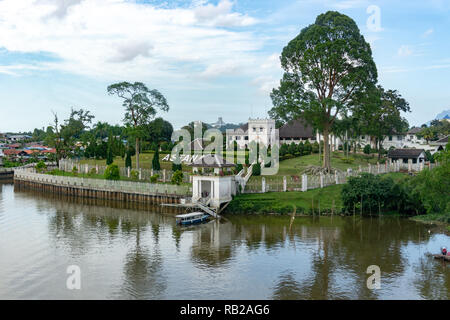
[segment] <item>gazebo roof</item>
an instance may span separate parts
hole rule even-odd
[[[216,168],[235,167],[235,164],[233,163],[228,162],[220,156],[218,155],[214,155],[208,154],[210,155],[205,155],[200,157],[196,159],[190,164],[189,165],[193,167],[197,167]]]

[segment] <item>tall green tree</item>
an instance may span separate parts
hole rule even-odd
[[[355,22],[349,17],[338,12],[330,11],[318,16],[315,22],[302,30],[282,51],[281,62],[284,72],[279,88],[273,90],[271,96],[274,107],[270,110],[270,115],[276,119],[287,121],[301,117],[323,133],[325,146],[324,153],[323,167],[331,170],[331,160],[329,146],[329,137],[333,124],[339,113],[352,109],[354,105],[352,101],[357,93],[364,91],[376,84],[377,80],[377,69],[372,57],[372,52],[370,46],[361,34]]]
[[[381,158],[382,143],[386,136],[398,133],[405,132],[409,126],[407,120],[402,117],[402,112],[410,112],[410,107],[408,102],[395,90],[385,90],[382,86],[378,86],[366,94],[367,99],[362,99],[360,107],[355,110],[355,114],[361,119],[364,133],[370,135],[375,141],[375,146],[378,150],[378,158]]]
[[[158,147],[154,154],[152,161],[152,169],[155,170],[159,171],[160,170],[159,153],[159,149]]]
[[[107,90],[110,95],[116,95],[123,99],[123,105],[125,109],[124,123],[134,129],[131,131],[135,138],[136,144],[136,168],[139,169],[140,140],[144,135],[144,129],[157,113],[157,109],[164,111],[169,111],[169,106],[165,97],[156,89],[149,90],[146,85],[140,82],[128,83],[130,82],[121,82],[108,86]]]

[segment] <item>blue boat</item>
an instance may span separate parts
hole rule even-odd
[[[200,223],[207,220],[209,217],[209,215],[202,212],[195,212],[191,213],[178,215],[176,215],[176,223],[182,225],[189,225],[193,224]]]

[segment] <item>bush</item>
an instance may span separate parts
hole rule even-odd
[[[139,172],[136,170],[132,170],[131,169],[130,174],[131,179],[136,180],[138,180],[139,176]]]
[[[310,155],[312,151],[312,146],[310,142],[308,141],[310,140],[307,140],[304,145],[304,155]]]
[[[155,170],[159,171],[160,170],[159,153],[158,149],[157,149],[154,154],[154,156],[152,162],[152,169]]]
[[[73,175],[76,176],[77,176],[78,172],[78,168],[75,166],[73,166],[72,171]]]
[[[384,178],[378,175],[364,173],[357,177],[350,177],[347,184],[345,184],[341,192],[341,196],[343,203],[343,209],[347,212],[352,213],[355,208],[359,213],[362,209],[363,214],[373,213],[384,212],[393,210],[405,213],[410,211],[409,201],[403,188],[394,182],[390,177]]]
[[[96,168],[92,168],[89,173],[89,175],[91,175],[92,176],[97,174]]]
[[[174,184],[180,185],[183,181],[183,172],[181,170],[177,170],[173,175],[171,181]]]
[[[104,174],[105,179],[110,180],[120,180],[120,173],[119,168],[116,164],[112,164],[108,166],[107,167]]]
[[[363,152],[366,154],[370,154],[371,152],[371,148],[369,144],[368,144],[364,146]]]
[[[235,171],[236,174],[240,172],[243,168],[242,164],[238,163],[240,164],[236,164]]]
[[[252,168],[252,175],[256,176],[260,176],[261,174],[261,164],[259,163],[255,163]]]
[[[355,161],[354,160],[353,158],[346,158],[344,157],[340,159],[343,163],[351,164]]]
[[[317,141],[313,143],[312,146],[312,153],[319,153],[319,144]]]
[[[130,167],[130,168],[132,167],[131,152],[129,149],[126,154],[125,163],[125,167],[128,167],[126,168]]]
[[[150,182],[153,183],[157,183],[159,178],[159,174],[155,174],[150,177]]]
[[[39,173],[40,173],[47,169],[47,168],[46,164],[42,161],[39,161],[35,166],[36,171]]]

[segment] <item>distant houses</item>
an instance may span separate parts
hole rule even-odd
[[[400,161],[403,163],[408,163],[411,159],[411,161],[414,165],[416,163],[420,163],[424,162],[426,157],[424,149],[411,149],[406,148],[402,149],[395,149],[389,150],[387,156],[390,160],[395,161]]]

